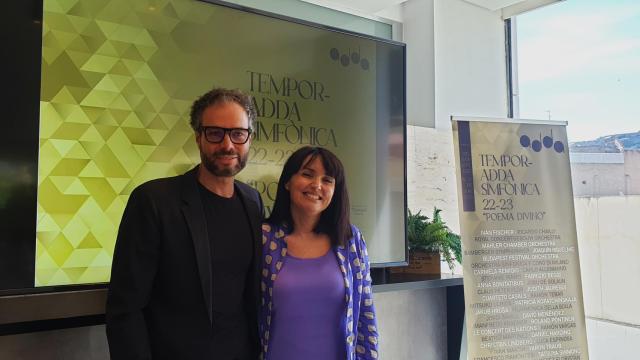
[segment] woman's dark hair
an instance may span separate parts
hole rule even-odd
[[[316,158],[320,158],[327,174],[335,179],[335,187],[333,196],[329,205],[321,214],[319,221],[314,230],[317,233],[323,233],[329,236],[333,245],[346,245],[349,239],[353,236],[349,219],[350,207],[349,198],[345,178],[344,168],[340,160],[330,151],[324,148],[305,146],[295,151],[288,159],[284,165],[283,170],[278,183],[277,192],[272,212],[267,221],[272,224],[290,226],[292,231],[294,226],[291,214],[291,200],[290,193],[285,187],[294,174]]]

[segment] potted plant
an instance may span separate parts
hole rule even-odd
[[[415,214],[408,210],[407,219],[407,235],[409,246],[409,265],[403,268],[399,268],[403,273],[440,274],[440,259],[442,256],[452,270],[456,260],[461,263],[461,241],[460,236],[451,231],[441,217],[441,209],[434,208],[433,214],[431,219],[423,215],[419,211]]]

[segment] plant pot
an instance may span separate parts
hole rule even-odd
[[[409,265],[404,267],[395,267],[391,268],[391,273],[418,274],[441,274],[441,258],[439,252],[414,251],[410,251],[409,256]]]

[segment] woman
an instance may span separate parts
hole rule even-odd
[[[261,283],[262,301],[260,320],[260,332],[263,355],[266,360],[327,360],[378,359],[378,336],[372,299],[368,257],[364,240],[359,230],[349,222],[349,202],[343,166],[338,158],[327,149],[316,147],[303,147],[292,154],[285,164],[279,182],[272,214],[263,226],[263,263]]]

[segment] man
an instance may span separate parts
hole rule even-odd
[[[213,89],[194,102],[191,112],[191,121],[201,158],[200,165],[180,176],[149,181],[135,189],[131,194],[121,222],[116,244],[106,311],[107,334],[112,359],[209,359],[232,360],[256,359],[258,354],[257,323],[258,294],[259,290],[260,230],[263,208],[259,194],[247,185],[234,180],[234,176],[246,165],[256,113],[250,97],[233,90]]]

